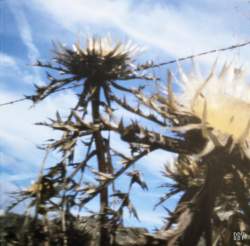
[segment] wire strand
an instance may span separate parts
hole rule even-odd
[[[196,58],[194,57],[198,57],[214,53],[227,51],[230,50],[243,47],[249,45],[250,45],[250,41],[246,41],[246,42],[233,45],[231,45],[231,46],[218,49],[215,49],[199,53],[192,55],[191,55],[184,57],[171,60],[150,66],[150,68],[160,67],[162,66],[171,64],[186,60]]]
[[[214,49],[212,50],[206,51],[192,55],[171,60],[157,64],[150,65],[148,68],[154,68],[163,66],[179,62],[190,59],[194,59],[193,58],[202,56],[219,52],[222,52],[239,48],[249,45],[250,45],[250,41],[245,41],[247,42],[232,45],[230,46],[218,49]],[[9,105],[21,102],[29,99],[26,97],[22,98],[19,98],[19,99],[3,103],[0,104],[0,107]],[[70,86],[72,87],[63,88],[60,90],[57,91],[65,90],[76,87],[78,86]]]
[[[13,104],[27,100],[27,98],[23,97],[25,98],[22,98],[15,100],[7,102],[0,104],[0,107],[9,105]]]

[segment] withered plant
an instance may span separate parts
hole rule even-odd
[[[175,181],[165,185],[168,189],[165,196],[161,198],[159,204],[161,204],[170,197],[179,193],[181,197],[174,212],[169,211],[166,227],[157,233],[159,237],[167,239],[167,245],[196,245],[203,240],[207,246],[214,245],[249,245],[250,208],[249,204],[250,198],[250,178],[249,141],[250,137],[249,98],[249,87],[245,79],[245,71],[241,68],[236,67],[232,64],[225,64],[218,76],[216,72],[216,63],[207,78],[203,78],[197,70],[195,63],[190,74],[185,74],[180,66],[178,79],[175,83],[178,87],[173,91],[173,74],[169,71],[166,89],[162,88],[155,93],[151,97],[147,96],[141,91],[135,94],[139,101],[160,117],[166,120],[168,126],[162,134],[145,128],[136,123],[128,126],[121,134],[122,138],[129,142],[146,145],[150,148],[167,150],[178,154],[177,162],[171,168],[167,165],[165,175]],[[233,239],[236,232],[245,234],[245,239]]]
[[[172,152],[178,155],[173,167],[167,166],[164,174],[175,182],[165,185],[168,189],[166,195],[161,198],[158,205],[162,204],[171,196],[180,193],[180,199],[174,211],[169,211],[169,216],[163,229],[156,232],[155,237],[166,241],[166,245],[174,245],[195,246],[203,240],[207,246],[216,245],[247,245],[249,240],[233,241],[234,232],[244,232],[249,235],[250,219],[250,147],[249,86],[245,81],[243,70],[232,65],[225,64],[219,75],[216,75],[216,63],[207,78],[203,78],[195,68],[187,76],[179,66],[179,82],[177,81],[173,90],[173,74],[169,71],[167,86],[149,95],[140,85],[132,89],[129,80],[155,80],[153,76],[146,75],[145,70],[156,66],[151,63],[134,66],[133,55],[138,49],[130,44],[114,43],[107,38],[90,38],[83,49],[78,42],[72,49],[60,45],[56,45],[54,62],[50,63],[37,62],[37,66],[60,73],[57,77],[48,72],[49,83],[45,86],[37,86],[35,95],[25,97],[36,103],[59,91],[72,89],[78,97],[77,103],[66,118],[57,113],[55,118],[49,122],[40,124],[62,132],[62,137],[47,144],[45,148],[47,152],[57,150],[61,152],[61,160],[50,168],[42,171],[37,182],[21,193],[21,199],[31,198],[31,206],[35,207],[36,215],[41,215],[44,219],[44,228],[48,228],[48,214],[53,212],[60,213],[62,233],[64,246],[68,244],[67,232],[72,211],[76,207],[80,210],[100,194],[99,231],[99,245],[112,245],[115,241],[115,229],[122,221],[123,209],[127,207],[136,218],[137,213],[130,199],[131,186],[135,183],[139,184],[143,189],[147,189],[147,185],[142,179],[138,170],[128,170],[135,162],[150,152],[159,149]],[[140,122],[135,120],[126,124],[122,119],[114,120],[115,112],[114,107],[128,111],[158,126],[157,130],[148,129]],[[130,145],[130,155],[125,155],[110,145],[110,133],[118,133],[121,139]],[[126,191],[121,191],[115,187],[115,180],[126,172],[131,179]],[[82,147],[85,152],[84,157],[80,162],[74,158],[77,147]],[[138,102],[136,106],[121,95],[128,95],[136,98]],[[111,203],[111,198],[119,203],[115,210]],[[95,180],[86,180],[86,173],[95,177]],[[113,165],[119,161],[119,165]]]
[[[46,153],[58,150],[61,154],[61,160],[47,169],[42,168],[39,178],[33,185],[22,192],[20,199],[31,199],[30,207],[34,207],[36,217],[40,215],[46,218],[44,226],[49,233],[47,223],[49,214],[54,213],[60,214],[64,246],[68,245],[67,232],[69,228],[70,218],[73,210],[81,211],[96,195],[100,197],[100,210],[98,214],[99,228],[97,235],[98,239],[98,245],[111,245],[114,241],[116,227],[122,222],[122,216],[124,208],[128,209],[131,214],[138,218],[137,213],[130,199],[129,195],[133,184],[138,183],[143,189],[147,188],[138,171],[129,171],[128,169],[139,159],[147,154],[148,150],[131,146],[131,155],[126,155],[110,145],[110,134],[114,132],[118,133],[123,130],[123,120],[117,116],[116,125],[113,119],[115,110],[122,109],[126,104],[125,94],[133,95],[135,90],[130,88],[134,80],[156,80],[153,76],[144,72],[152,65],[149,63],[141,64],[135,64],[135,55],[141,50],[130,42],[124,44],[120,42],[113,42],[110,37],[94,37],[87,40],[83,48],[79,41],[71,48],[59,44],[55,45],[53,61],[49,63],[37,62],[36,66],[47,69],[47,77],[49,82],[43,86],[36,85],[36,91],[34,95],[25,97],[35,104],[57,92],[72,89],[78,99],[76,105],[71,109],[68,116],[64,117],[57,112],[56,117],[48,122],[37,123],[40,125],[49,127],[62,133],[60,139],[52,139],[45,145]],[[115,180],[127,171],[127,176],[131,178],[130,186],[125,191],[115,188]],[[82,160],[76,160],[75,156],[76,148],[82,148]],[[133,109],[135,113],[141,113],[137,109]],[[116,209],[112,205],[116,200]],[[141,86],[136,91],[142,90]]]

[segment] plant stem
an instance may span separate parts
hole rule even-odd
[[[203,233],[206,241],[206,246],[212,246],[212,235],[211,220],[214,207],[216,199],[221,189],[223,181],[223,177],[225,173],[225,168],[227,161],[221,156],[217,155],[214,153],[210,156],[216,156],[222,157],[217,159],[212,158],[208,162],[208,166],[205,183],[199,195],[195,198],[194,205],[195,207],[193,213],[192,221],[184,233],[180,245],[182,246],[197,245]]]
[[[46,237],[44,244],[44,246],[50,246],[50,237],[49,232],[50,234],[49,229],[49,224],[48,215],[47,212],[44,216],[43,221],[43,227],[44,233]]]
[[[97,245],[102,246],[108,246],[110,245],[109,240],[109,233],[106,224],[106,213],[108,206],[108,189],[109,188],[105,187],[101,190],[100,195],[100,210],[99,231],[100,235],[99,236],[99,241]],[[105,156],[105,151],[104,140],[102,136],[100,131],[97,131],[93,133],[97,153],[98,171],[101,172],[105,173],[107,172],[107,168]],[[100,117],[100,87],[96,86],[94,90],[95,90],[92,101],[92,116],[94,123],[98,124],[101,122]]]

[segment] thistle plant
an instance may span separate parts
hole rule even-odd
[[[48,222],[49,214],[56,212],[60,216],[62,236],[61,245],[68,246],[67,234],[73,209],[80,211],[93,199],[99,195],[100,210],[98,214],[99,224],[99,240],[97,245],[115,245],[115,230],[122,222],[124,208],[137,218],[138,214],[130,198],[132,187],[136,183],[144,190],[148,189],[138,170],[128,170],[134,163],[152,151],[159,149],[176,153],[177,157],[173,167],[166,166],[163,174],[175,182],[162,185],[169,189],[157,205],[163,204],[169,197],[180,193],[180,199],[174,211],[169,211],[169,216],[163,229],[158,231],[154,236],[166,241],[168,245],[196,245],[204,238],[206,245],[229,245],[232,241],[232,231],[249,232],[250,209],[249,205],[250,193],[250,152],[249,148],[250,132],[249,112],[250,107],[249,86],[246,81],[246,70],[236,67],[232,63],[224,65],[219,74],[216,73],[216,62],[207,77],[201,76],[194,63],[190,74],[185,74],[179,65],[179,80],[174,81],[174,74],[169,70],[167,74],[167,86],[151,94],[147,94],[143,86],[131,87],[128,82],[135,80],[157,80],[144,70],[157,66],[152,63],[135,64],[135,56],[140,49],[129,42],[125,44],[114,42],[108,37],[102,38],[88,38],[84,47],[78,42],[71,48],[59,44],[55,45],[54,58],[51,63],[37,62],[37,66],[47,69],[48,85],[37,86],[34,95],[25,97],[35,104],[57,92],[72,89],[79,100],[65,118],[57,111],[55,119],[37,124],[49,127],[62,133],[60,139],[51,139],[45,146],[46,152],[57,151],[62,154],[59,161],[48,169],[42,169],[38,179],[33,185],[20,193],[20,201],[29,197],[31,207],[35,207],[35,218],[42,215],[45,229],[49,233]],[[128,124],[121,118],[115,120],[115,107],[132,113],[156,125],[158,130],[149,129],[138,121],[134,120]],[[110,138],[112,133],[119,134],[121,140],[129,144],[130,154],[126,155],[111,147]],[[125,172],[130,179],[127,190],[117,189],[115,181]],[[82,148],[84,154],[81,160],[75,159],[76,148]],[[126,99],[127,95],[134,97],[138,102],[137,107]],[[173,83],[178,89],[173,90]]]
[[[249,186],[250,182],[249,175],[249,167],[237,167],[233,165],[231,171],[226,169],[221,181],[221,187],[214,187],[213,191],[217,196],[214,203],[211,214],[211,221],[203,219],[208,215],[206,210],[205,201],[209,203],[209,192],[202,193],[202,190],[208,186],[208,182],[213,182],[213,179],[207,181],[207,163],[203,161],[197,160],[186,156],[180,155],[173,166],[165,165],[164,176],[173,181],[163,184],[161,188],[168,189],[168,192],[162,197],[157,205],[164,204],[169,198],[178,194],[180,198],[174,211],[170,211],[166,209],[168,213],[163,230],[158,234],[166,237],[170,246],[178,243],[181,245],[187,245],[194,239],[184,239],[191,227],[196,228],[196,230],[193,229],[193,238],[196,238],[196,242],[203,240],[211,240],[212,245],[248,245],[249,243],[247,236],[250,232],[249,215]],[[208,238],[208,235],[204,234],[198,236],[199,227],[211,226],[211,239]],[[237,233],[246,234],[246,238],[240,242],[235,242],[234,238]],[[191,212],[198,208],[202,213],[197,212],[200,218]],[[199,208],[202,196],[204,200],[203,207]],[[245,174],[241,174],[244,168]],[[215,190],[220,188],[219,193]]]
[[[176,183],[167,185],[170,190],[160,199],[160,204],[175,194],[184,192],[181,197],[175,211],[170,213],[169,221],[164,230],[159,232],[159,236],[164,238],[168,241],[168,245],[197,245],[201,238],[205,238],[206,245],[219,244],[223,242],[230,242],[224,240],[223,236],[233,229],[225,229],[221,217],[228,202],[232,204],[228,208],[232,214],[231,218],[237,218],[241,217],[245,224],[241,229],[236,226],[240,232],[244,228],[249,231],[249,196],[249,167],[250,163],[249,156],[249,86],[246,81],[246,71],[231,64],[225,64],[220,73],[216,75],[216,62],[206,78],[202,77],[193,63],[193,70],[189,75],[185,74],[179,65],[179,79],[174,84],[179,88],[173,91],[174,75],[169,71],[167,75],[168,80],[166,89],[162,88],[149,97],[142,92],[134,93],[141,104],[154,112],[148,119],[159,125],[163,122],[167,125],[165,132],[161,133],[146,129],[138,124],[129,125],[121,135],[125,141],[146,145],[152,149],[161,149],[173,152],[178,154],[178,159],[173,170],[167,168],[167,176],[173,179]],[[219,230],[215,225],[224,227],[225,234],[218,235]],[[227,223],[233,225],[228,216]]]
[[[170,237],[173,244],[180,237],[183,245],[189,244],[193,245],[197,244],[202,234],[205,238],[207,245],[218,244],[224,242],[228,243],[232,239],[233,231],[227,240],[221,235],[215,233],[216,223],[221,220],[221,216],[229,209],[231,213],[230,218],[241,216],[244,226],[240,229],[234,220],[234,229],[238,228],[238,231],[249,230],[249,224],[248,220],[250,208],[247,202],[250,196],[249,191],[249,167],[250,163],[249,156],[249,98],[249,86],[246,80],[246,71],[231,64],[225,64],[220,73],[216,75],[216,63],[215,63],[208,77],[203,79],[194,69],[188,76],[180,68],[180,81],[181,91],[174,95],[169,84],[167,92],[168,98],[169,112],[174,115],[172,130],[185,140],[195,134],[200,136],[200,140],[196,143],[202,142],[201,139],[206,139],[203,148],[199,153],[193,156],[199,162],[199,175],[203,175],[204,182],[201,186],[190,174],[187,178],[196,185],[196,192],[190,185],[186,185],[184,194],[181,199],[175,216],[179,219],[175,230],[171,229],[166,232]],[[176,169],[176,175],[178,174],[183,178],[186,176]],[[228,217],[227,219],[228,224],[232,223]],[[239,186],[241,186],[241,192],[239,192]]]
[[[55,47],[53,62],[49,63],[38,61],[36,65],[48,69],[47,76],[49,83],[43,86],[36,86],[36,94],[25,97],[35,104],[56,92],[69,89],[73,89],[78,98],[76,105],[71,109],[68,117],[62,117],[58,111],[56,117],[48,122],[37,123],[40,125],[49,127],[62,133],[61,139],[51,139],[46,148],[48,152],[58,150],[61,154],[61,160],[50,168],[42,171],[40,177],[32,186],[21,193],[23,198],[31,198],[31,206],[35,206],[36,214],[45,215],[54,211],[59,211],[61,219],[63,238],[62,245],[68,245],[67,233],[69,220],[73,208],[78,208],[79,212],[89,202],[99,194],[100,199],[99,224],[99,240],[98,245],[111,245],[112,240],[110,228],[112,224],[112,231],[122,220],[123,209],[127,208],[133,215],[137,217],[136,211],[132,204],[129,194],[133,183],[136,182],[145,189],[146,183],[140,183],[139,174],[128,173],[132,183],[127,191],[117,190],[114,184],[116,179],[128,170],[131,165],[149,152],[139,148],[136,153],[126,156],[110,146],[110,132],[118,132],[123,126],[122,118],[117,120],[117,125],[112,123],[114,112],[113,105],[119,106],[120,100],[116,93],[128,93],[133,94],[133,90],[126,86],[128,81],[136,79],[141,80],[150,80],[154,79],[151,75],[147,75],[144,71],[150,67],[149,63],[138,65],[134,63],[135,55],[141,50],[130,42],[124,44],[120,42],[115,42],[109,37],[100,38],[99,37],[88,38],[84,47],[78,41],[71,49],[58,43]],[[82,160],[76,160],[75,155],[76,148],[82,148],[85,155]],[[111,206],[110,197],[116,198],[120,204],[116,210]],[[121,163],[118,168],[113,166],[114,160]],[[86,171],[93,178],[86,180]],[[113,188],[113,193],[109,194],[111,183]],[[97,162],[97,168],[92,164]],[[57,73],[57,78],[53,75]]]

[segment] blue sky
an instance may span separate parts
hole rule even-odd
[[[188,55],[207,50],[224,47],[249,40],[250,18],[250,4],[245,0],[203,0],[177,1],[173,0],[159,1],[147,0],[143,1],[129,0],[73,0],[0,0],[0,103],[16,99],[33,92],[33,83],[43,84],[45,82],[44,71],[29,66],[37,59],[46,60],[51,56],[52,41],[58,41],[70,45],[79,38],[93,34],[103,35],[110,33],[114,38],[124,40],[130,39],[147,48],[141,56],[141,60],[152,59],[159,62]],[[49,117],[53,117],[58,108],[62,114],[67,114],[67,108],[74,104],[75,99],[72,91],[62,94],[58,94],[33,108],[29,102],[25,102],[0,108],[0,209],[4,208],[9,201],[7,193],[24,187],[34,180],[41,162],[44,153],[37,149],[37,145],[41,144],[47,139],[57,135],[48,129],[34,125],[35,122],[43,121]],[[141,224],[132,219],[127,221],[127,225],[136,225],[151,228],[161,225],[162,209],[153,211],[153,207],[162,193],[162,190],[156,187],[164,181],[160,173],[164,164],[173,159],[172,154],[160,151],[151,154],[139,162],[136,166],[144,169],[144,176],[149,182],[149,192],[143,192],[137,187],[134,192],[133,200],[140,211]],[[220,62],[237,57],[243,64],[247,63],[250,57],[250,49],[246,47],[218,55]],[[209,55],[197,59],[205,72],[217,55]],[[167,205],[172,208],[176,201],[172,200]],[[165,68],[161,68],[158,72],[165,74]],[[183,64],[188,70],[189,60]],[[56,156],[52,155],[50,161],[56,160]],[[126,146],[121,144],[120,149],[126,149]],[[96,207],[95,202],[89,206]],[[115,136],[113,142],[117,145]],[[170,68],[175,69],[174,65]]]

